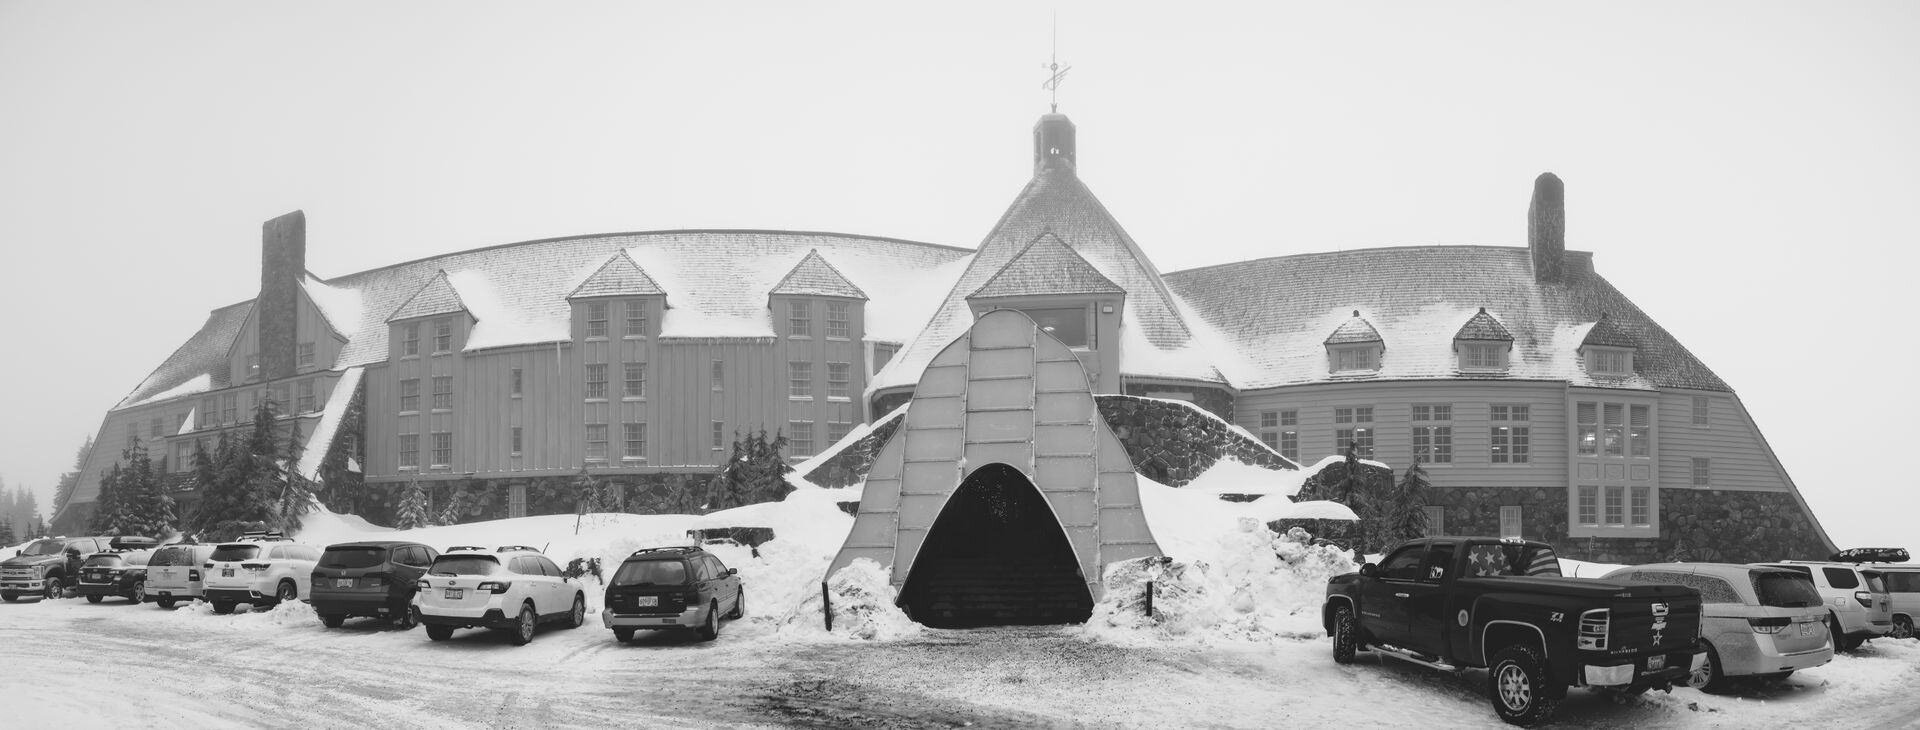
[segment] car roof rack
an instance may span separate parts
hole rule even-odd
[[[539,549],[533,547],[521,545],[502,545],[497,548],[495,552],[525,552],[542,553]]]
[[[256,530],[243,532],[236,540],[236,542],[244,542],[275,541],[288,539],[284,532],[277,530]]]
[[[691,546],[664,546],[640,549],[633,552],[632,556],[637,556],[645,553],[664,552],[670,552],[684,554],[704,550],[700,546],[695,545]]]
[[[464,545],[455,545],[447,548],[445,552],[469,551],[487,552],[486,548],[482,546]]]

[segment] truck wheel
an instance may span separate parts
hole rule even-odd
[[[1347,664],[1353,662],[1357,646],[1357,623],[1349,604],[1336,607],[1333,618],[1333,658],[1336,663]]]
[[[1689,675],[1688,684],[1695,689],[1710,694],[1722,694],[1729,690],[1730,681],[1725,677],[1717,651],[1710,643],[1705,643],[1705,661],[1702,667]]]
[[[104,598],[103,595],[94,594],[86,596],[88,603],[93,604],[97,604],[102,602]]]
[[[63,588],[57,576],[50,576],[47,581],[43,591],[43,598],[48,600],[53,599],[60,598],[62,593]]]
[[[1552,715],[1559,701],[1550,696],[1548,675],[1539,650],[1527,645],[1511,645],[1500,650],[1495,654],[1489,670],[1489,689],[1493,707],[1498,715],[1508,723],[1523,726],[1530,726],[1544,722]]]
[[[11,592],[7,592],[3,593],[0,593],[0,601],[10,602],[14,602],[18,599],[19,595]]]

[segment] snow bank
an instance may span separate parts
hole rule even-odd
[[[320,628],[320,623],[310,604],[300,601],[283,602],[266,611],[250,611],[244,608],[236,609],[233,615],[216,615],[210,603],[203,601],[194,601],[163,615],[162,621],[174,624],[191,625],[197,628],[237,633],[253,633],[301,627]]]
[[[863,640],[888,640],[917,635],[924,629],[914,622],[896,605],[897,593],[890,583],[890,571],[871,559],[860,558],[836,572],[827,581],[827,589],[830,594],[833,623],[832,636]],[[783,633],[801,636],[827,636],[824,626],[824,602],[820,591],[816,588],[807,594],[795,610],[783,617],[780,628]]]
[[[1110,566],[1104,578],[1105,592],[1086,628],[1093,636],[1129,643],[1177,638],[1184,642],[1218,639],[1263,641],[1284,638],[1308,638],[1320,631],[1320,608],[1328,578],[1358,569],[1349,552],[1332,546],[1313,544],[1311,536],[1298,527],[1281,536],[1257,520],[1243,517],[1234,530],[1218,534],[1210,544],[1185,556],[1129,561]],[[1153,617],[1145,615],[1146,582],[1153,581]]]

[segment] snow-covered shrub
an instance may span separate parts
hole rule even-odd
[[[833,620],[832,635],[863,640],[888,640],[918,634],[923,628],[910,619],[896,604],[897,592],[891,584],[889,571],[873,560],[857,559],[828,578],[827,590],[830,595]],[[824,633],[824,602],[817,585],[812,589],[782,621],[781,631],[795,634]]]

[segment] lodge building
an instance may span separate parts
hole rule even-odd
[[[412,481],[488,493],[476,519],[560,511],[553,496],[582,471],[629,486],[624,510],[649,511],[673,492],[696,488],[729,456],[735,433],[763,429],[788,436],[792,458],[813,456],[910,399],[928,364],[989,311],[1017,309],[1076,356],[1093,392],[1187,401],[1240,427],[1292,463],[1310,463],[1350,447],[1399,471],[1418,461],[1434,485],[1428,518],[1435,534],[1505,534],[1551,541],[1568,556],[1607,560],[1813,558],[1834,548],[1732,388],[1595,271],[1592,252],[1566,250],[1562,183],[1549,173],[1538,179],[1526,217],[1527,246],[1413,246],[1288,255],[1162,274],[1079,178],[1074,124],[1063,115],[1045,114],[1034,127],[1033,177],[976,249],[830,232],[691,230],[578,236],[503,244],[323,279],[305,270],[305,216],[296,211],[264,225],[261,285],[254,299],[214,309],[205,324],[106,415],[71,503],[54,518],[56,530],[83,530],[102,475],[136,438],[166,462],[181,500],[192,501],[191,452],[226,430],[244,429],[254,403],[270,399],[306,446],[292,468],[316,483],[356,481],[378,496]]]

